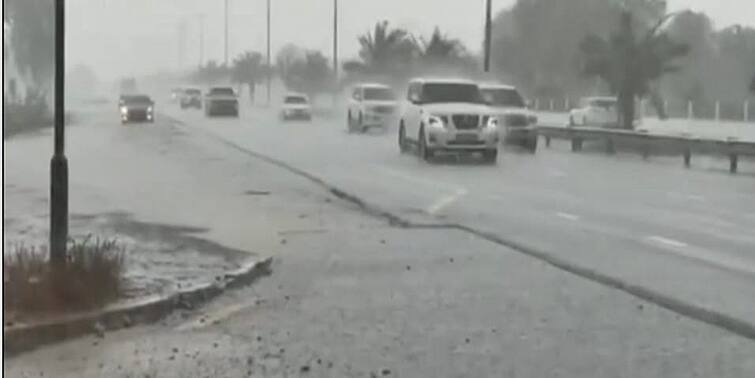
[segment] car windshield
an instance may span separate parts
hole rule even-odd
[[[287,96],[284,101],[284,103],[289,104],[307,104],[308,102],[306,98],[301,96]]]
[[[499,106],[523,108],[527,105],[524,100],[517,90],[513,89],[481,89],[482,96],[486,102],[492,105]]]
[[[391,89],[387,88],[372,88],[368,87],[364,89],[364,100],[381,100],[388,101],[395,100],[395,94]]]
[[[223,95],[234,96],[235,94],[234,90],[232,88],[222,87],[219,87],[215,88],[211,88],[209,92],[210,95]]]
[[[115,378],[275,377],[308,378],[755,378],[755,0],[3,0],[3,374],[8,377]]]
[[[422,100],[426,103],[482,103],[483,101],[478,86],[473,84],[441,83],[427,83],[423,85],[422,94]]]
[[[614,99],[591,99],[589,102],[590,105],[594,107],[608,108],[612,108],[616,106],[616,100]]]
[[[122,96],[121,100],[126,103],[129,104],[147,104],[152,102],[150,98],[150,97],[142,95],[131,95],[127,96]]]

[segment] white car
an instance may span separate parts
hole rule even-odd
[[[311,120],[312,116],[310,101],[307,95],[296,93],[290,93],[284,96],[279,115],[282,120],[304,120],[308,121]]]
[[[579,108],[571,109],[569,117],[569,126],[588,126],[610,128],[615,128],[619,127],[619,118],[617,108],[617,101],[616,97],[587,97],[580,100]]]
[[[494,111],[498,117],[499,127],[504,143],[512,143],[520,145],[533,152],[537,149],[538,134],[537,127],[538,117],[529,109],[525,100],[514,86],[499,84],[481,84],[480,86],[482,95],[486,102]]]
[[[372,127],[380,127],[384,128],[395,120],[398,105],[394,91],[389,86],[381,84],[371,84],[365,83],[354,86],[351,91],[351,95],[348,101],[347,120],[347,125],[349,132],[358,131],[365,132]]]
[[[453,152],[481,153],[486,162],[493,163],[497,161],[499,139],[498,121],[493,112],[484,102],[478,84],[470,80],[456,79],[416,79],[409,82],[406,99],[399,124],[399,147],[402,152],[408,151],[410,145],[416,145],[420,156],[424,160],[430,160],[436,153]]]

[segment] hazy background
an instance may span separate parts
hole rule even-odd
[[[68,0],[68,65],[86,63],[103,79],[114,79],[124,75],[148,73],[160,70],[193,67],[199,65],[199,24],[203,14],[205,29],[204,59],[223,61],[223,0]],[[344,59],[355,56],[359,47],[355,37],[368,30],[379,20],[389,20],[391,24],[424,35],[430,34],[436,25],[451,37],[458,38],[471,50],[479,50],[483,36],[484,0],[340,0],[340,54]],[[273,54],[286,43],[294,43],[303,47],[319,50],[332,57],[332,0],[272,0],[272,46]],[[248,50],[265,51],[265,0],[230,0],[229,59],[241,52]],[[717,29],[733,24],[755,26],[755,0],[669,0],[669,11],[689,8],[707,13]],[[514,4],[515,0],[494,0],[495,14]],[[179,43],[182,25],[184,43]]]

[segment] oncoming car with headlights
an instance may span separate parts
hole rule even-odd
[[[384,128],[390,123],[395,122],[395,118],[397,103],[395,94],[390,86],[374,83],[365,83],[356,85],[352,89],[351,96],[348,101],[347,120],[348,131],[358,131],[365,132],[372,127],[377,127]]]
[[[150,97],[145,95],[121,95],[119,103],[119,109],[122,123],[125,124],[131,122],[154,122],[154,103]]]
[[[538,119],[534,112],[528,109],[526,101],[521,95],[515,87],[502,84],[481,84],[480,86],[482,95],[487,104],[493,109],[499,121],[499,127],[504,143],[520,145],[532,152],[536,152],[538,138],[537,125]]]
[[[456,79],[414,79],[408,85],[406,100],[399,124],[399,146],[402,152],[408,151],[410,145],[416,145],[418,153],[423,160],[428,160],[438,153],[481,153],[486,162],[493,163],[497,162],[499,136],[498,131],[498,121],[483,99],[478,84],[470,80]]]
[[[285,121],[288,120],[304,120],[309,121],[312,117],[311,107],[309,97],[303,94],[295,93],[290,93],[284,96],[279,115],[281,120]]]

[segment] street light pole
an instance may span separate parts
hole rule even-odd
[[[333,103],[335,107],[337,101],[338,85],[338,74],[339,70],[338,63],[338,0],[334,0],[333,3],[334,10],[333,19],[333,81]]]
[[[199,18],[199,67],[201,68],[204,63],[204,31],[205,15],[200,13]]]
[[[229,61],[228,62],[229,39],[229,24],[228,26],[229,19],[228,8],[229,4],[229,0],[225,0],[224,17],[224,29],[225,27],[224,36],[224,56],[225,66],[228,67]]]
[[[267,103],[269,107],[271,103],[271,84],[272,80],[271,49],[271,1],[267,0],[267,12],[266,16],[267,20],[267,83],[266,87],[267,95]]]
[[[492,0],[486,0],[486,13],[485,30],[484,53],[484,72],[489,72],[490,70],[491,41],[492,27]]]
[[[333,51],[334,63],[333,61],[334,67],[334,74],[337,80],[339,70],[338,63],[338,0],[334,0],[333,32]]]
[[[66,260],[66,247],[68,236],[68,165],[65,153],[65,104],[64,99],[65,77],[65,0],[55,0],[55,49],[54,116],[54,153],[51,160],[50,173],[50,261],[53,266],[62,267]]]

